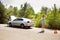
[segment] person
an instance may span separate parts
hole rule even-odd
[[[45,15],[43,15],[41,19],[42,24],[42,28],[40,32],[38,33],[44,33],[45,32],[44,29],[46,25]]]
[[[9,15],[8,20],[9,21],[11,21],[11,17]]]

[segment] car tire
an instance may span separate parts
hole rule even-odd
[[[30,26],[27,27],[30,28]]]
[[[24,28],[24,24],[21,24],[20,27],[23,28]]]
[[[13,24],[9,23],[9,27],[12,27],[12,25]]]

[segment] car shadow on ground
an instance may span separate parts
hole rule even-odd
[[[31,28],[24,28],[17,26],[5,26],[8,27],[13,28],[24,29],[33,29]]]

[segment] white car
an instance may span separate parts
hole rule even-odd
[[[34,22],[32,20],[25,18],[18,18],[16,19],[12,20],[14,21],[10,21],[8,22],[9,26],[18,26],[24,28],[31,28],[29,27],[33,26]]]

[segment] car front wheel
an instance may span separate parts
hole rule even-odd
[[[13,24],[9,23],[9,27],[12,27],[12,25]]]

